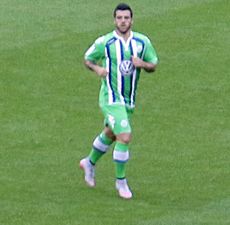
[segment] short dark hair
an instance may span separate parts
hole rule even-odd
[[[119,3],[121,4],[118,4],[114,10],[114,14],[113,14],[115,19],[116,15],[116,11],[121,10],[129,10],[131,15],[131,19],[133,17],[133,13],[131,8],[128,4],[124,3]]]

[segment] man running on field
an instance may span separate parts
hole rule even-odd
[[[148,72],[154,72],[158,62],[158,58],[156,52],[148,38],[144,35],[131,30],[133,22],[133,13],[131,8],[126,4],[119,4],[114,11],[114,18],[115,30],[103,36],[99,37],[85,53],[85,63],[86,67],[95,72],[101,79],[101,87],[99,99],[99,104],[105,118],[103,131],[97,136],[93,142],[92,149],[88,156],[80,161],[80,167],[84,170],[85,176],[85,180],[88,186],[95,187],[95,166],[98,161],[108,150],[111,144],[115,142],[113,154],[113,158],[116,168],[116,180],[115,185],[120,197],[127,199],[132,198],[132,193],[128,185],[126,177],[125,168],[126,164],[129,159],[129,144],[131,140],[131,129],[130,120],[134,110],[137,85],[140,76],[141,68]]]

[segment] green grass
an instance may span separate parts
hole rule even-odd
[[[98,106],[99,79],[82,65],[84,52],[97,37],[113,29],[112,10],[119,1],[70,1],[1,0],[0,8],[0,162],[0,225],[78,225],[101,224],[114,225],[120,224],[133,225],[226,225],[230,223],[230,105],[229,101],[230,93],[229,65],[230,51],[230,5],[228,0],[187,0],[157,1],[153,0],[129,1],[134,10],[135,19],[134,30],[145,33],[152,39],[160,57],[160,64],[156,73],[152,75],[143,72],[139,85],[136,110],[133,119],[133,141],[130,146],[132,156],[127,168],[128,178],[135,197],[130,201],[125,201],[118,198],[114,186],[114,169],[111,150],[97,166],[97,187],[93,190],[86,188],[78,164],[79,160],[89,152],[92,141],[102,128],[103,119]]]

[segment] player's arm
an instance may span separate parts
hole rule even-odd
[[[154,72],[156,68],[157,64],[152,63],[150,62],[146,62],[141,59],[142,58],[136,57],[133,56],[132,59],[132,61],[135,67],[138,68],[143,69],[147,72]]]
[[[86,67],[91,70],[95,72],[98,76],[102,77],[106,77],[108,73],[105,68],[100,66],[93,62],[88,60],[84,60],[86,61],[84,62]]]
[[[145,45],[144,54],[142,58],[134,57],[133,58],[133,64],[138,68],[144,69],[147,72],[154,72],[158,63],[158,58],[155,50],[152,44],[148,38],[146,36],[145,41]]]
[[[90,48],[86,51],[85,55],[85,59],[84,63],[87,68],[95,72],[98,76],[103,77],[105,77],[107,74],[108,73],[104,67],[100,66],[97,62],[101,61],[104,56],[105,53],[104,50],[105,47],[103,43],[104,39],[104,36],[100,37],[99,37]]]

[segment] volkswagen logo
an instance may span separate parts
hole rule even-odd
[[[119,69],[122,75],[124,76],[128,76],[132,75],[133,72],[135,68],[132,62],[133,61],[128,60],[124,60],[120,63],[119,68]]]

